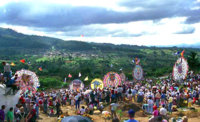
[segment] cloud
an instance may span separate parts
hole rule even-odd
[[[142,1],[134,0],[127,0],[118,6],[126,7],[128,11],[115,11],[115,10],[102,7],[84,6],[74,6],[67,4],[54,4],[41,2],[40,4],[34,1],[30,2],[17,2],[9,3],[4,6],[0,7],[0,21],[4,23],[16,25],[29,26],[35,27],[56,28],[60,28],[68,26],[77,26],[95,24],[121,23],[136,21],[153,20],[157,20],[165,18],[180,16],[189,16],[187,22],[190,23],[198,22],[200,17],[196,14],[200,11],[198,10],[190,10],[190,6],[191,7],[195,6],[193,4],[194,0],[188,0],[184,1],[180,0],[175,0],[177,1],[171,0],[163,1],[161,2],[157,0]],[[132,11],[132,9],[137,9],[138,7],[138,11]]]
[[[113,43],[119,43],[145,45],[149,45],[153,44],[157,45],[161,43],[166,44],[177,44],[184,40],[185,43],[195,42],[199,39],[197,34],[200,33],[200,28],[199,24],[200,20],[200,2],[193,0],[167,0],[163,1],[157,0],[108,0],[97,1],[93,0],[84,0],[84,2],[80,2],[80,0],[22,0],[15,0],[15,2],[8,0],[8,2],[2,3],[0,5],[0,27],[8,27],[23,33],[41,35],[61,38],[66,40],[71,39],[79,39],[85,41],[105,41]],[[189,39],[190,36],[191,41],[187,42],[184,38]],[[84,34],[84,38],[79,36]]]
[[[196,9],[198,10],[192,10],[194,11],[190,12],[190,14],[187,19],[186,22],[186,23],[191,24],[200,22],[200,9]]]
[[[178,34],[191,34],[195,32],[195,28],[190,26],[191,27],[182,27],[184,28],[180,31],[175,33]]]
[[[165,17],[169,17],[167,18],[174,17],[178,17],[187,16],[188,18],[186,21],[186,23],[190,23],[190,24],[199,22],[200,20],[200,2],[197,0],[168,0],[164,1],[154,0],[143,1],[133,0],[125,0],[120,3],[120,5],[121,5],[128,8],[141,8],[143,12],[144,11],[148,11],[152,13],[152,14],[156,14],[158,20],[160,16],[161,18]]]

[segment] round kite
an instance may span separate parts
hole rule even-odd
[[[125,83],[126,79],[126,77],[124,73],[122,72],[120,75],[120,76],[122,83]]]
[[[133,77],[137,80],[142,80],[143,78],[143,70],[141,66],[140,65],[136,65],[133,71]]]
[[[104,77],[103,84],[104,82],[104,87],[118,87],[116,86],[121,85],[121,77],[119,76],[120,75],[114,72],[111,72],[107,73]]]
[[[189,67],[187,61],[184,57],[180,57],[176,62],[174,65],[173,70],[173,74],[172,72],[173,78],[175,81],[184,80],[187,76],[188,71]]]
[[[94,79],[93,81],[92,79],[91,86],[92,89],[96,89],[100,88],[102,90],[104,87],[103,83],[101,79]]]
[[[28,91],[29,92],[35,94],[36,92],[38,87],[40,86],[38,77],[37,76],[34,72],[27,70],[22,69],[22,70],[16,72],[16,73],[14,74],[18,76],[17,81],[19,86],[23,93]]]
[[[83,90],[84,86],[83,82],[81,80],[77,79],[75,79],[75,81],[74,79],[70,85],[70,90],[78,91]]]

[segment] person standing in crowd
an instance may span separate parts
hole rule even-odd
[[[73,94],[70,100],[72,110],[73,109],[76,107],[74,107],[75,103],[74,97]]]
[[[43,105],[44,113],[47,114],[48,104],[47,96],[45,96],[45,98],[43,100]]]
[[[78,94],[74,97],[75,101],[75,105],[77,111],[80,107],[80,96]]]
[[[167,115],[167,109],[166,109],[164,104],[163,103],[161,110],[160,108],[160,112],[159,112],[162,117],[167,119],[168,118]]]
[[[154,103],[151,96],[150,96],[147,102],[148,103],[148,107],[147,111],[148,113],[152,113],[153,111],[153,105]]]
[[[2,62],[2,64],[4,67],[4,78],[5,82],[9,81],[11,78],[11,71],[10,64],[6,63],[7,62]]]
[[[158,89],[155,96],[156,105],[158,109],[159,108],[160,98],[161,100],[161,95]]]
[[[128,112],[129,116],[129,120],[123,121],[126,122],[138,122],[138,121],[134,119],[135,113],[136,112],[132,109],[131,108]]]
[[[144,93],[142,89],[140,89],[138,93],[137,101],[138,103],[142,103],[144,98]]]
[[[31,109],[28,115],[27,116],[27,121],[30,122],[36,122],[37,115],[36,114],[36,109],[35,109],[33,104],[31,104]]]
[[[173,102],[173,98],[170,94],[169,96],[168,103],[168,110],[171,114],[172,112],[172,108]]]
[[[20,122],[20,120],[21,114],[20,116],[21,113],[19,108],[19,104],[16,104],[16,106],[14,110],[14,116],[16,120],[16,122]]]
[[[137,92],[135,88],[132,89],[132,94],[134,101],[135,103],[136,101],[136,96]]]
[[[159,115],[159,111],[157,110],[157,106],[153,106],[153,111],[154,109],[153,114],[153,115],[149,120],[149,122],[156,122],[157,119]]]
[[[14,122],[14,117],[13,108],[11,107],[7,113],[6,115],[7,121],[8,122]]]
[[[117,107],[120,106],[116,103],[112,103],[111,105],[110,103],[111,114],[112,118],[117,118],[117,113],[116,115]]]
[[[5,111],[4,111],[6,107],[7,106],[3,105],[1,106],[0,115],[0,122],[4,122],[5,118]]]
[[[59,117],[62,112],[61,111],[60,105],[61,107],[61,105],[59,100],[57,100],[56,105],[56,115]]]
[[[3,73],[0,72],[0,83],[4,83],[4,78]]]
[[[132,91],[130,87],[127,91],[127,95],[129,102],[132,102]]]

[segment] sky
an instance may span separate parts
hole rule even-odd
[[[153,46],[171,46],[183,44],[195,44],[200,43],[200,0],[0,0],[0,27],[6,28],[10,28],[18,32],[31,35],[49,36],[59,38],[65,40],[75,40],[89,42],[123,44]]]

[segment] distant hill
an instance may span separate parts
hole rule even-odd
[[[191,52],[196,52],[198,58],[200,54],[200,48],[189,48],[185,45],[181,45],[186,47],[188,48],[179,48],[180,45],[172,47],[159,47],[151,46],[153,47],[130,45],[117,45],[105,43],[91,43],[69,40],[71,41],[65,41],[60,39],[48,37],[22,34],[10,29],[0,28],[0,60],[16,61],[24,58],[32,62],[34,66],[28,66],[31,70],[36,71],[38,70],[37,67],[41,66],[45,69],[44,72],[37,72],[42,76],[49,75],[63,77],[71,71],[72,75],[78,74],[77,71],[88,73],[92,78],[98,77],[102,77],[105,73],[111,70],[110,64],[113,64],[112,71],[118,72],[120,68],[123,68],[126,75],[130,78],[132,77],[132,68],[134,65],[131,60],[136,57],[141,59],[140,63],[144,69],[145,75],[148,76],[160,76],[168,74],[172,72],[172,68],[175,62],[179,56],[174,54],[178,51],[180,52],[184,49],[186,50],[184,56],[187,60]],[[24,68],[24,65],[20,64],[16,69]],[[72,64],[67,63],[65,61],[72,62]],[[51,60],[49,57],[56,57]],[[194,47],[198,47],[196,44]]]
[[[109,52],[118,51],[137,52],[141,49],[170,49],[175,50],[178,48],[176,47],[150,47],[143,46],[129,45],[118,45],[103,43],[90,43],[78,41],[65,41],[60,39],[42,36],[28,35],[24,35],[26,34],[19,33],[11,29],[0,28],[0,51],[1,55],[6,54],[14,54],[35,53],[43,52],[52,48],[53,45],[57,50],[76,51],[96,51]],[[188,48],[191,46],[182,45]],[[197,47],[196,45],[193,46]]]
[[[62,42],[62,40],[54,38],[45,37],[39,36],[29,35],[25,35],[17,32],[11,29],[8,29],[0,28],[0,43],[1,47],[5,47],[7,48],[11,47],[18,48],[35,48],[35,49],[39,48],[43,48],[47,49],[51,47],[53,45],[59,42]]]
[[[89,43],[78,41],[65,41],[60,39],[48,37],[31,35],[27,35],[20,33],[17,32],[11,29],[0,28],[0,50],[1,54],[7,54],[28,53],[32,53],[36,52],[33,50],[37,50],[37,52],[38,52],[51,49],[52,45],[53,46],[57,49],[63,49],[69,51],[97,51],[101,50],[102,51],[106,51],[123,50],[128,51],[126,50],[131,50],[131,51],[135,50],[139,48],[144,48],[143,47],[127,45],[116,45],[104,43]],[[146,48],[148,48],[149,47],[145,47]]]

